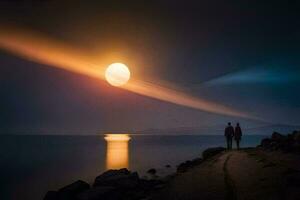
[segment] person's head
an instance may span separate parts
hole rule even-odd
[[[228,126],[231,126],[231,122],[228,122]]]
[[[237,126],[240,126],[239,122],[238,124],[237,122]]]

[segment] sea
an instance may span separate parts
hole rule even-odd
[[[141,177],[148,178],[152,176],[146,172],[153,167],[157,170],[157,176],[164,176],[176,171],[176,167],[179,163],[196,158],[201,156],[202,151],[210,147],[225,146],[225,138],[221,135],[161,135],[149,134],[145,135],[141,134],[109,134],[105,135],[74,136],[58,135],[6,135],[0,136],[0,199],[5,200],[42,200],[48,190],[56,190],[79,179],[92,184],[96,176],[109,169],[116,169],[125,167],[133,171],[137,171]],[[241,144],[242,147],[254,147],[258,145],[263,137],[267,137],[262,135],[244,135]]]

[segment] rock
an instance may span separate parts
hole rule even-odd
[[[96,179],[106,179],[106,178],[115,176],[120,175],[129,175],[130,173],[130,171],[128,169],[124,168],[117,170],[109,170],[101,174],[100,176],[96,177]]]
[[[286,137],[281,134],[277,132],[273,132],[272,137],[271,135],[271,139],[277,141],[285,139],[285,138]]]
[[[131,188],[135,187],[138,183],[139,181],[139,177],[136,171],[132,173],[126,169],[121,169],[119,170],[109,170],[106,172],[105,172],[99,176],[95,179],[94,186],[109,186],[125,188]]]
[[[75,182],[60,189],[59,190],[58,192],[61,193],[67,193],[71,192],[72,193],[76,193],[81,192],[90,188],[89,184],[81,180],[79,180]]]
[[[293,134],[293,138],[295,142],[295,143],[300,144],[300,131],[294,131]]]
[[[120,194],[115,192],[115,188],[113,187],[103,187],[99,186],[101,187],[94,187],[81,193],[80,193],[76,196],[76,200],[97,200],[102,199],[100,200],[109,199],[118,199],[120,196]]]
[[[288,153],[299,153],[300,151],[300,133],[299,131],[295,131],[291,134],[287,134],[286,136],[276,132],[273,133],[270,139],[268,138],[266,138],[261,141],[261,145],[258,147],[261,147],[266,150],[275,151],[279,150]]]
[[[157,169],[152,168],[148,170],[147,173],[152,174],[150,175],[155,175],[157,171],[155,170]]]
[[[48,191],[45,196],[44,199],[45,200],[73,200],[77,194],[89,189],[90,187],[91,186],[87,183],[81,180],[79,180],[75,182],[62,188],[57,191]]]
[[[118,183],[116,184],[118,187],[127,188],[125,189],[130,188],[128,189],[132,188],[137,187],[139,183],[139,179],[140,180],[137,172],[134,172],[132,173],[126,177],[123,178],[118,180]]]
[[[213,156],[218,154],[219,153],[220,153],[226,149],[223,147],[216,147],[214,148],[209,148],[204,151],[203,150],[202,157],[203,159],[207,159]]]
[[[188,160],[186,161],[185,162],[178,165],[177,167],[177,171],[178,173],[182,173],[187,171],[187,169],[191,167],[191,161]]]
[[[268,148],[270,145],[272,141],[271,139],[267,138],[266,138],[262,140],[261,143],[261,147],[266,148]]]
[[[142,179],[141,178],[139,186],[141,190],[142,189],[144,191],[149,191],[156,188],[159,185],[164,185],[164,182],[162,180],[152,179],[148,180]]]
[[[57,191],[48,191],[45,196],[44,199],[45,200],[57,200],[58,198],[58,196]]]
[[[210,148],[205,150],[202,154],[203,159],[201,158],[197,158],[191,161],[189,160],[184,162],[177,166],[177,172],[180,173],[187,171],[188,169],[198,165],[202,163],[203,161],[204,160],[216,155],[224,151],[226,149],[223,147],[216,147],[214,148]]]
[[[265,164],[261,167],[265,168],[274,167],[277,165],[275,163],[271,162]]]
[[[191,162],[192,165],[195,166],[200,164],[201,162],[202,164],[203,159],[201,158],[195,158],[197,159],[193,159]]]
[[[203,159],[201,158],[197,158],[191,161],[189,160],[186,161],[177,166],[177,172],[180,173],[187,171],[187,169],[191,168],[200,164],[202,161],[220,153],[226,149],[223,147],[216,147],[214,148],[210,148],[203,151],[202,155]]]
[[[76,200],[118,200],[122,199],[127,200],[137,200],[145,198],[150,192],[156,189],[156,187],[162,187],[164,182],[159,180],[150,180],[140,179],[137,172],[131,172],[126,169],[119,170],[110,170],[102,174],[95,179],[94,187],[79,194],[77,196]]]
[[[112,179],[119,178],[117,177],[122,177],[130,175],[130,171],[128,169],[124,168],[123,169],[117,170],[109,170],[103,173],[97,177],[96,178],[94,184],[94,186],[101,185],[103,185],[103,183]]]
[[[74,198],[77,194],[86,190],[90,188],[89,184],[81,180],[79,180],[75,182],[62,188],[58,190],[58,193],[57,193],[60,198],[66,199],[70,199]]]
[[[299,187],[300,185],[300,173],[292,173],[294,174],[287,175],[286,178],[286,182],[288,186],[295,186]]]
[[[183,163],[179,164],[177,167],[177,172],[182,173],[188,170],[188,169],[198,165],[204,160],[200,158],[197,158],[193,160],[192,161],[188,160]]]

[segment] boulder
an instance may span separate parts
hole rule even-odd
[[[272,141],[271,139],[267,138],[266,138],[262,140],[261,143],[261,147],[266,148],[268,148],[270,145]]]
[[[125,189],[129,189],[134,188],[138,186],[140,180],[137,172],[134,172],[132,173],[126,177],[119,179],[118,180],[116,184],[114,184],[118,187],[124,188]]]
[[[76,193],[81,192],[90,188],[89,184],[81,180],[78,180],[73,183],[66,186],[58,190],[59,193],[69,193],[67,192]]]
[[[157,171],[155,170],[157,169],[152,168],[148,170],[147,173],[152,174],[150,175],[155,175]]]
[[[57,191],[48,191],[45,196],[43,200],[58,200],[58,196]]]
[[[272,136],[271,137],[272,140],[276,141],[280,141],[285,139],[285,136],[277,132],[273,132]]]
[[[178,173],[182,173],[187,171],[187,169],[191,168],[192,164],[191,166],[191,162],[192,161],[188,160],[182,163],[177,166],[177,171]]]
[[[196,158],[191,161],[193,163],[191,163],[193,166],[200,165],[198,164],[202,163],[203,159],[201,158]]]
[[[300,185],[300,174],[299,172],[297,173],[293,173],[286,176],[286,184],[289,186],[295,186],[299,187]]]
[[[294,131],[293,134],[293,138],[295,142],[295,143],[300,144],[300,131]]]
[[[103,173],[97,177],[96,176],[96,180],[106,179],[107,178],[116,176],[121,175],[129,175],[130,173],[130,171],[128,169],[124,168],[117,170],[109,170]]]
[[[203,159],[207,159],[216,155],[220,153],[226,149],[223,147],[216,147],[214,148],[209,148],[204,151],[203,150],[202,157]]]
[[[100,200],[111,199],[119,199],[120,195],[119,193],[115,192],[115,188],[113,187],[105,187],[107,186],[101,187],[101,186],[99,187],[94,187],[81,193],[80,193],[76,196],[76,200],[97,200],[102,199]]]
[[[277,132],[274,132],[271,137],[272,138],[266,138],[262,140],[260,146],[258,147],[261,147],[266,150],[275,151],[279,150],[288,153],[299,153],[300,151],[300,133],[299,131],[295,131],[291,134],[283,135]]]
[[[156,179],[144,180],[146,179],[141,179],[140,181],[139,188],[144,191],[146,191],[144,192],[150,191],[154,189],[158,186],[164,185],[165,182],[161,180]]]
[[[139,181],[139,177],[137,172],[134,172],[132,173],[128,170],[124,168],[125,169],[115,170],[109,170],[100,175],[95,179],[94,186],[109,186],[123,188],[131,188],[135,187],[138,183]]]
[[[204,160],[200,158],[197,158],[193,160],[192,161],[188,160],[183,163],[179,164],[177,167],[177,172],[182,173],[188,170],[188,169],[198,165]]]
[[[62,200],[69,200],[74,199],[75,196],[80,193],[90,188],[90,185],[87,183],[81,180],[79,180],[75,182],[62,188],[58,190],[57,195],[57,199]]]
[[[89,189],[90,187],[91,186],[87,183],[81,180],[79,180],[62,188],[57,191],[48,191],[45,196],[44,199],[45,200],[73,200],[77,194]]]

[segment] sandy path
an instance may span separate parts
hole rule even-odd
[[[171,180],[164,189],[154,194],[152,199],[193,200],[220,200],[256,200],[299,199],[300,191],[299,185],[286,187],[286,176],[292,173],[300,173],[297,170],[299,166],[292,168],[288,167],[284,164],[279,164],[274,161],[274,156],[263,155],[256,150],[247,150],[243,151],[233,151],[225,152],[210,159],[184,173],[178,175]]]
[[[228,171],[229,175],[233,181],[236,195],[239,200],[263,199],[266,200],[270,199],[271,200],[283,199],[281,179],[281,174],[283,169],[276,167],[269,163],[264,163],[259,160],[247,155],[247,153],[243,152],[236,152],[232,154],[230,161],[227,166],[230,170]]]
[[[164,199],[185,200],[214,199],[219,200],[223,200],[227,194],[226,187],[224,180],[224,164],[226,160],[229,155],[224,153],[223,155],[215,157],[188,171],[175,177],[163,190],[156,194],[153,199]]]

